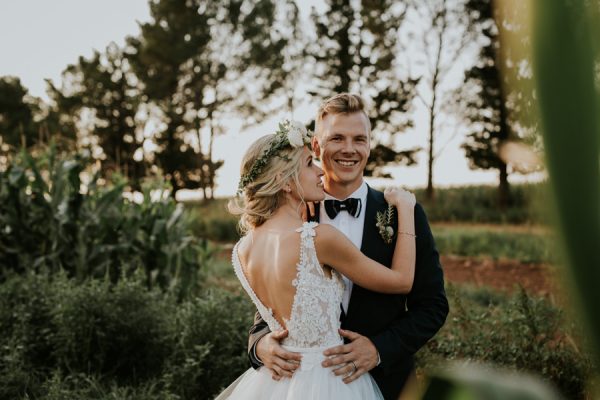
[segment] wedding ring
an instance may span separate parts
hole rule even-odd
[[[355,363],[353,362],[355,361],[351,361],[352,365],[353,365],[354,369],[351,374],[355,373],[357,370],[358,369]]]

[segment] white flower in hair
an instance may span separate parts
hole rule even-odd
[[[287,138],[291,146],[295,148],[305,146],[305,137],[309,137],[307,131],[304,125],[297,121],[289,121],[287,125]]]

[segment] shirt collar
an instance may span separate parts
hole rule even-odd
[[[347,198],[360,198],[364,207],[366,200],[368,192],[368,187],[365,181],[363,180],[361,184],[358,189],[357,189],[351,194],[345,198],[343,199],[338,199],[325,192],[325,200],[331,200],[329,199],[340,200],[344,200]]]

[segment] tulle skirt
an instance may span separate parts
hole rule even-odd
[[[272,379],[270,371],[266,368],[255,370],[251,368],[243,374],[218,396],[215,400],[251,400],[255,399],[268,400],[383,400],[382,394],[370,374],[365,374],[349,384],[344,383],[341,376],[336,376],[330,368],[322,368],[321,363],[325,358],[322,353],[327,347],[306,349],[283,346],[288,350],[302,353],[301,367],[296,370],[291,378],[284,378],[278,381]]]

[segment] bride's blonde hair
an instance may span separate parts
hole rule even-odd
[[[235,215],[240,215],[239,226],[242,234],[261,225],[270,218],[277,209],[285,203],[285,194],[284,189],[291,179],[297,190],[301,191],[299,180],[299,172],[303,147],[293,147],[289,146],[279,151],[277,155],[270,158],[260,174],[244,187],[239,195],[228,203],[229,212]],[[271,134],[262,137],[255,141],[246,152],[242,160],[240,172],[241,177],[248,175],[257,160],[270,148],[277,139],[277,135]]]

